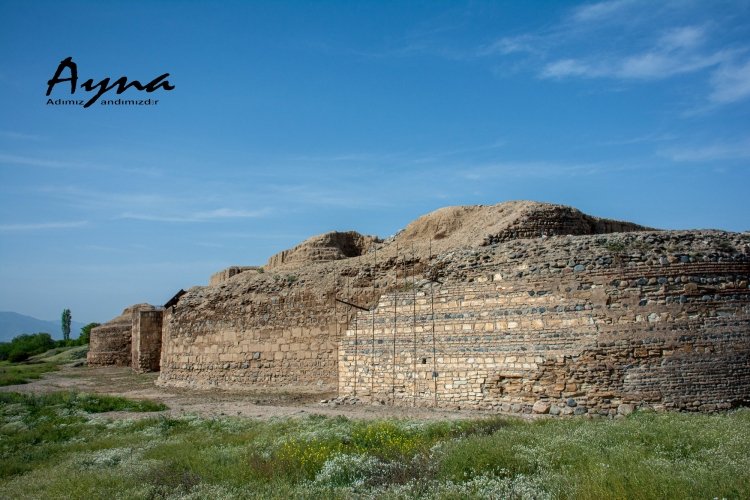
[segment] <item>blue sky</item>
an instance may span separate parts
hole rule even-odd
[[[337,229],[389,236],[419,215],[449,204],[492,204],[507,200],[527,199],[568,204],[594,215],[629,220],[661,228],[750,229],[747,206],[750,151],[750,3],[745,1],[461,2],[49,2],[0,0],[0,308],[53,320],[68,306],[77,321],[105,321],[135,302],[164,303],[178,289],[206,283],[210,274],[227,266],[261,264],[274,253],[317,233]],[[78,66],[79,80],[126,77],[146,82],[167,71],[175,90],[104,96],[161,99],[153,107],[49,106],[44,92],[60,61],[71,55]],[[71,99],[68,88],[58,84],[51,97]]]

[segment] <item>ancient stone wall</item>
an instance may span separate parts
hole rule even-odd
[[[158,361],[160,357],[161,335],[160,319],[162,311],[149,304],[138,304],[126,308],[121,315],[106,323],[91,330],[89,346],[87,357],[88,364],[92,366],[131,366],[138,371],[145,371],[158,370]]]
[[[209,280],[209,286],[214,286],[222,283],[226,281],[232,277],[243,272],[251,271],[255,271],[257,272],[260,268],[257,266],[232,266],[227,268],[212,275]]]
[[[361,255],[367,252],[370,247],[379,240],[375,237],[360,234],[354,231],[346,232],[331,232],[315,236],[292,248],[278,253],[269,258],[264,269],[271,270],[283,266],[291,266],[307,264],[315,262],[333,261]]]
[[[250,388],[260,386],[312,386],[318,388],[335,390],[337,382],[337,341],[346,329],[349,320],[346,309],[335,305],[332,295],[313,293],[302,287],[292,287],[273,292],[259,292],[246,295],[240,304],[229,304],[209,310],[191,305],[190,298],[181,300],[165,317],[161,372],[158,383],[172,386]]]
[[[516,220],[508,227],[497,233],[488,235],[483,243],[487,245],[506,241],[525,238],[534,238],[542,236],[565,235],[586,235],[636,231],[649,229],[642,226],[628,222],[594,217],[585,214],[574,208],[560,205],[540,205]]]
[[[268,386],[286,389],[313,387],[390,404],[482,408],[520,412],[611,415],[642,407],[708,411],[750,403],[750,235],[715,231],[652,231],[633,224],[591,217],[569,207],[528,202],[514,202],[487,207],[450,207],[422,217],[387,241],[345,233],[324,234],[272,257],[264,271],[218,276],[209,287],[193,287],[164,312],[159,384],[190,387],[221,387],[240,389]]]
[[[132,323],[132,368],[137,372],[144,372],[159,371],[160,367],[160,362],[162,338],[162,326],[163,310],[158,309],[156,310],[138,310],[133,312]]]
[[[129,314],[117,318],[105,324],[91,329],[89,345],[89,351],[87,355],[87,361],[89,366],[105,366],[109,365],[120,366],[130,366],[131,362],[131,338],[132,326]]]
[[[464,284],[428,286],[382,296],[375,311],[359,311],[339,349],[339,394],[380,400],[388,404],[482,408],[532,412],[613,414],[640,406],[688,410],[712,410],[750,403],[750,266],[744,256],[699,258],[685,255],[664,255],[657,258],[639,253],[618,258],[579,255],[578,259],[548,262],[546,268],[525,262],[502,268],[479,264],[462,269]]]

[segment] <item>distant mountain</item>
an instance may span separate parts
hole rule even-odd
[[[15,336],[26,333],[32,334],[42,332],[49,333],[54,339],[62,339],[61,323],[59,319],[56,321],[47,321],[24,315],[13,312],[0,311],[0,342],[6,342],[12,340]],[[81,328],[86,324],[73,321],[71,323],[71,338],[77,338]]]

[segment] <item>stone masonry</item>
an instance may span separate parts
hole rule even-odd
[[[232,277],[243,272],[250,271],[255,271],[257,272],[260,268],[257,266],[232,266],[213,274],[210,278],[209,282],[209,286],[214,286],[222,283],[226,281]]]
[[[158,371],[161,353],[162,327],[162,310],[148,304],[138,304],[126,308],[121,315],[106,323],[91,330],[89,348],[87,359],[89,366],[104,366],[108,365],[123,366],[130,366],[137,372]]]
[[[153,310],[139,310],[134,313],[132,320],[132,360],[131,365],[136,372],[146,372],[159,371],[160,367],[161,348],[162,340],[162,327],[163,311],[158,308]]]
[[[651,406],[664,409],[697,410],[723,409],[750,402],[750,295],[746,286],[750,269],[747,262],[694,263],[665,260],[663,264],[593,268],[576,262],[549,276],[515,278],[513,274],[477,267],[472,283],[429,287],[384,295],[373,311],[359,311],[339,349],[339,393],[404,405],[459,407],[517,411],[614,415],[622,405]]]
[[[193,287],[168,308],[163,318],[159,385],[242,389],[263,386],[282,388],[314,387],[385,404],[472,408],[534,413],[614,415],[642,407],[673,410],[711,411],[750,404],[750,235],[717,231],[658,231],[629,223],[591,217],[569,207],[528,202],[513,202],[487,207],[449,207],[423,217],[386,241],[350,233],[323,234],[272,258],[265,269],[223,275],[207,287]]]

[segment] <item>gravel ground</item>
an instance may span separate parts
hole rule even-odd
[[[275,390],[271,388],[261,388],[244,391],[233,391],[217,389],[204,390],[164,387],[154,385],[158,373],[136,374],[130,368],[114,367],[74,367],[66,364],[60,371],[44,374],[43,378],[24,385],[0,387],[0,391],[40,393],[69,390],[112,395],[135,399],[145,399],[165,403],[169,408],[161,414],[176,416],[191,414],[206,418],[213,418],[221,416],[236,416],[257,418],[266,420],[281,417],[303,417],[309,415],[342,416],[355,419],[401,418],[435,420],[477,418],[491,416],[489,412],[419,408],[407,408],[368,403],[346,404],[336,404],[331,401],[336,397],[336,393],[316,391],[308,389],[292,390]],[[133,418],[154,416],[154,413],[111,412],[100,415],[113,418]],[[323,399],[331,402],[322,405]]]

